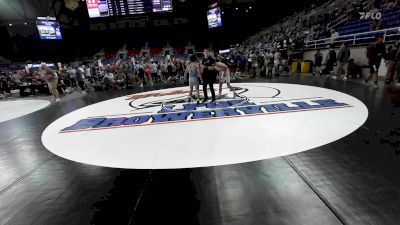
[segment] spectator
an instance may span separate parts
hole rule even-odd
[[[168,78],[174,76],[174,71],[173,73],[174,69],[174,66],[172,62],[170,61],[172,60],[168,60],[167,64],[167,68]]]
[[[348,61],[350,57],[350,50],[345,42],[343,42],[337,56],[337,77],[335,76],[332,77],[335,79],[338,77],[339,78],[343,78],[345,81],[347,78],[347,73],[346,75],[347,65]],[[344,73],[344,77],[343,75]]]
[[[393,79],[397,69],[396,62],[398,51],[400,54],[399,49],[399,41],[395,43],[395,44],[388,47],[386,53],[385,61],[387,69],[385,82],[388,84],[392,83],[393,81]]]
[[[339,33],[333,29],[332,28],[330,32],[331,34],[331,43],[334,43],[339,36]]]
[[[313,74],[314,76],[317,72],[321,77],[321,70],[320,70],[322,65],[323,57],[323,56],[320,51],[319,49],[318,49],[314,56],[314,65],[315,65]]]
[[[0,93],[2,93],[5,98],[7,93],[8,93],[10,97],[12,96],[11,91],[11,81],[9,77],[9,76],[6,75],[6,73],[0,73]]]
[[[361,78],[362,76],[362,71],[361,66],[356,63],[354,59],[349,59],[348,64],[348,70],[347,77],[351,76],[354,79],[358,78],[357,77]]]
[[[370,25],[370,31],[375,31],[377,28],[377,20],[374,20]]]
[[[252,76],[253,74],[252,78],[254,78],[258,76],[259,76],[259,70],[258,55],[255,51],[252,55],[251,53],[250,59],[251,57],[251,60]]]
[[[383,21],[381,20],[379,20],[376,24],[376,30],[383,30],[385,28],[384,25]]]
[[[379,87],[378,84],[378,72],[381,62],[381,61],[386,51],[384,42],[382,36],[377,36],[376,41],[367,48],[367,56],[370,69],[370,75],[364,80],[366,84],[367,84],[370,79],[372,78],[374,79],[374,83],[376,88]]]
[[[158,78],[158,67],[157,63],[153,61],[151,64],[151,75],[153,80],[157,83],[159,81]]]
[[[143,66],[139,64],[138,66],[137,73],[138,76],[140,81],[139,80],[140,86],[141,87],[143,87],[145,83],[145,72]]]
[[[51,93],[55,99],[52,100],[57,102],[60,101],[58,89],[57,91],[58,79],[58,77],[56,73],[51,69],[48,67],[46,63],[41,63],[40,72],[41,76],[47,83]]]
[[[324,74],[328,74],[329,77],[333,72],[333,68],[336,63],[336,59],[337,59],[336,55],[336,51],[333,49],[333,45],[330,45],[330,49],[329,50],[326,58],[325,69]]]
[[[280,67],[280,63],[281,55],[279,51],[276,51],[274,54],[274,68],[273,75],[275,76],[280,74],[280,70],[279,72]]]
[[[115,81],[114,80],[114,76],[110,69],[108,69],[105,75],[102,80],[105,86],[105,90],[112,90],[114,86]]]
[[[283,75],[285,76],[289,75],[289,68],[288,63],[289,57],[288,53],[286,49],[283,49],[281,52],[281,64],[283,68]]]
[[[84,79],[85,79],[84,71],[83,67],[75,67],[75,79],[77,82],[77,83],[81,90],[80,91],[82,95],[88,94],[86,92],[86,91]]]
[[[122,71],[124,70],[119,70],[116,74],[114,78],[116,86],[118,89],[125,88],[126,88],[126,74]]]
[[[146,78],[148,83],[149,81],[150,85],[153,85],[152,74],[151,76],[152,72],[151,69],[151,64],[149,60],[147,59],[146,59],[143,64],[143,68],[145,73],[145,80]]]
[[[161,70],[162,78],[164,82],[166,82],[168,78],[168,73],[167,66],[168,66],[166,62],[164,61],[162,61],[160,66]]]

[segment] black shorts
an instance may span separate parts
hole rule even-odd
[[[371,74],[376,73],[379,71],[380,64],[371,64],[369,65],[370,71]]]
[[[203,85],[210,84],[212,84],[216,82],[216,76],[204,76],[203,79]]]
[[[64,84],[68,87],[72,86],[71,85],[71,81],[69,80],[64,80]]]

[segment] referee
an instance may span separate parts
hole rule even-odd
[[[211,92],[212,96],[212,101],[210,102],[215,102],[216,100],[215,91],[213,85],[215,83],[218,71],[217,73],[216,68],[215,70],[216,60],[212,57],[211,57],[208,49],[204,49],[204,57],[202,61],[203,71],[202,69],[203,85],[204,98],[203,103],[204,103],[208,100],[207,85],[211,86],[210,87]]]

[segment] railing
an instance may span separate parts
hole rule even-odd
[[[336,38],[328,38],[310,41],[305,41],[305,49],[315,49],[324,48],[331,44],[336,45],[334,44],[339,44],[344,42],[350,45],[363,45],[372,43],[377,35],[383,35],[385,42],[394,42],[400,39],[400,27],[395,28],[385,29],[383,30],[366,32],[354,34],[340,36]]]
[[[339,17],[335,20],[331,22],[327,25],[327,29],[329,30],[335,28],[343,23],[348,21],[348,16],[347,14],[353,9],[347,9],[346,13],[345,13]],[[371,5],[373,5],[374,1],[372,0],[368,0],[370,1],[363,1],[362,4],[362,9],[367,11],[370,10]]]
[[[330,30],[347,21],[348,21],[348,15],[346,14],[344,14],[342,15],[335,20],[330,23],[327,25],[327,29]]]

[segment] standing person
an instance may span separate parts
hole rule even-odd
[[[325,74],[328,74],[329,78],[333,72],[335,63],[336,65],[336,59],[337,59],[336,55],[336,51],[333,49],[333,45],[330,45],[330,49],[329,50],[326,58],[325,69]]]
[[[57,102],[60,101],[59,94],[57,89],[58,81],[58,77],[56,73],[50,68],[48,67],[46,63],[41,63],[41,67],[40,72],[41,76],[47,83],[51,93],[55,99],[52,100]]]
[[[276,52],[274,54],[274,66],[273,75],[275,76],[280,74],[279,69],[280,65],[280,61],[281,55],[279,51],[277,49]]]
[[[219,73],[219,94],[218,98],[221,99],[222,89],[223,84],[226,83],[229,89],[233,92],[235,92],[230,84],[230,73],[229,69],[227,65],[221,62],[217,62],[215,67],[216,69]],[[236,96],[236,93],[234,93],[234,96]]]
[[[81,94],[83,95],[87,94],[86,91],[84,79],[85,79],[84,69],[81,67],[82,68],[77,68],[76,66],[75,71],[76,71],[75,74],[75,80],[77,81],[78,85],[79,86],[81,90]]]
[[[162,79],[165,83],[167,81],[168,77],[167,63],[164,61],[162,61],[160,67],[161,69]]]
[[[387,69],[386,78],[385,82],[388,84],[392,83],[393,81],[394,75],[396,72],[396,66],[397,62],[396,61],[397,55],[399,48],[399,42],[397,42],[393,45],[389,46],[386,53],[386,57],[385,57]]]
[[[164,59],[162,62],[161,60],[160,66],[161,74],[161,78],[165,83],[167,80],[167,76],[168,72],[167,68],[167,64]]]
[[[345,42],[343,42],[337,56],[337,77],[335,76],[333,76],[334,79],[339,78],[339,79],[342,78],[345,80],[347,80],[347,73],[346,75],[348,61],[350,57],[350,51]]]
[[[241,73],[244,73],[246,68],[246,58],[244,54],[242,53],[240,53],[239,60],[239,69]]]
[[[168,76],[167,74],[168,78],[167,79],[174,76],[174,71],[173,73],[174,69],[174,66],[172,62],[170,61],[172,60],[168,60],[167,67],[167,72]]]
[[[385,53],[385,45],[382,36],[377,36],[376,41],[367,48],[367,56],[370,69],[370,75],[364,80],[366,84],[367,84],[370,79],[373,78],[375,86],[376,87],[378,87],[378,72],[380,65],[382,59]]]
[[[151,70],[151,65],[149,61],[150,60],[145,60],[143,66],[145,74],[145,76],[147,80],[150,84],[150,85],[154,85],[153,84],[151,73],[152,73]]]
[[[157,83],[158,81],[158,67],[157,63],[153,61],[151,65],[151,76],[153,80]]]
[[[199,82],[199,78],[202,82],[201,70],[198,64],[198,60],[196,56],[197,55],[191,55],[190,58],[190,63],[188,64],[184,73],[184,80],[187,80],[187,75],[189,75],[189,79],[188,80],[190,88],[189,95],[189,102],[193,101],[192,100],[193,92],[193,87],[195,87],[196,91],[197,104],[199,104],[200,97]]]
[[[142,87],[144,86],[145,82],[145,72],[143,66],[138,64],[137,75],[139,78],[139,86]]]
[[[70,66],[68,69],[68,74],[70,79],[71,85],[72,88],[78,87],[77,86],[75,79],[75,72],[74,68]]]
[[[258,76],[259,76],[259,68],[258,59],[258,55],[256,52],[254,53],[249,57],[251,57],[252,67],[252,78],[254,78]]]
[[[322,65],[323,57],[323,56],[320,51],[319,49],[318,49],[314,56],[314,60],[315,64],[313,75],[315,75],[317,72],[321,77],[321,73],[320,69]]]
[[[231,56],[231,57],[228,62],[228,65],[231,75],[232,73],[234,78],[235,76],[236,75],[238,71],[237,62],[234,57],[235,56]]]
[[[176,64],[176,72],[179,79],[180,81],[183,76],[184,70],[184,66],[180,59],[178,58],[176,61],[175,66]]]
[[[265,60],[266,62],[265,57],[265,55],[261,52],[258,57],[259,70],[259,74],[261,78],[262,77],[266,75],[265,72],[266,72],[265,65],[266,67]]]
[[[213,85],[216,80],[217,72],[215,69],[216,60],[212,57],[211,58],[210,53],[208,49],[204,49],[204,57],[202,61],[203,68],[202,69],[203,86],[204,98],[203,103],[207,101],[208,100],[207,85],[208,87],[209,85],[212,96],[212,102],[216,101],[215,91]]]
[[[7,92],[11,98],[12,95],[10,85],[10,78],[6,75],[7,74],[2,72],[1,74],[0,72],[0,91],[3,92],[3,96],[6,97]]]
[[[283,68],[283,75],[285,76],[289,75],[289,70],[288,61],[289,57],[288,52],[286,49],[283,49],[281,55],[281,64]]]

